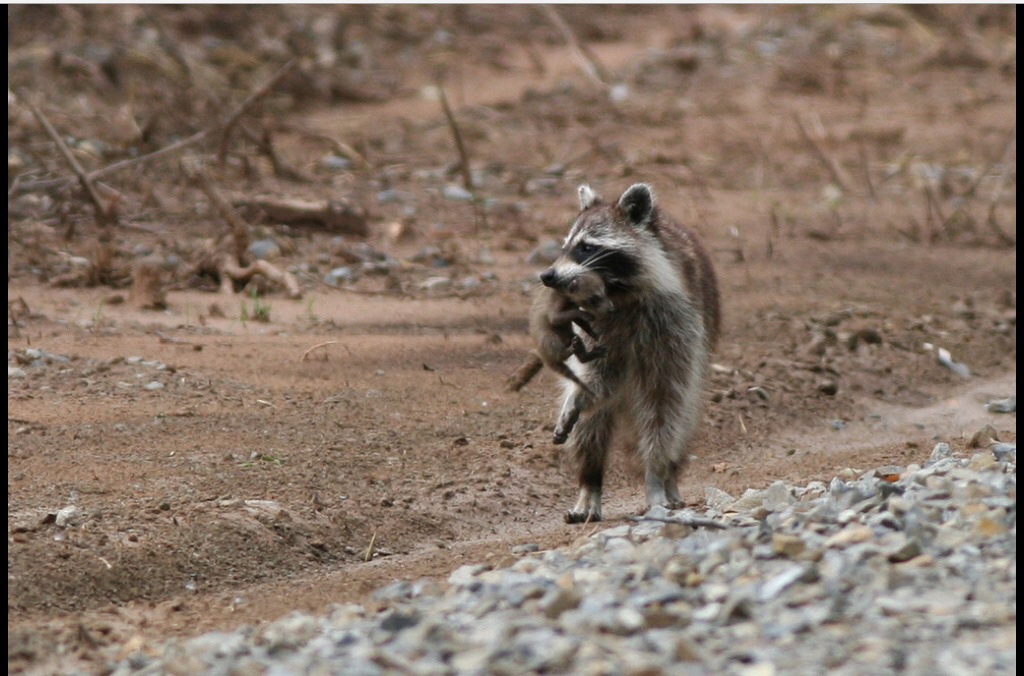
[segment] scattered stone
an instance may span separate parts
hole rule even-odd
[[[158,391],[164,389],[165,386],[161,382],[157,381],[151,381],[143,385],[143,389],[147,391]]]
[[[762,490],[749,490],[738,500],[709,486],[706,511],[653,509],[643,518],[600,530],[569,548],[541,551],[532,543],[511,550],[520,557],[508,569],[468,564],[452,572],[447,583],[398,581],[373,593],[373,609],[345,605],[320,618],[295,612],[258,631],[215,633],[140,650],[138,645],[113,646],[112,674],[155,673],[724,673],[753,674],[894,671],[916,674],[956,672],[1013,673],[1016,665],[1016,615],[1010,602],[1016,595],[1016,501],[1015,444],[998,443],[968,459],[955,457],[948,444],[939,443],[921,464],[844,470],[832,482],[793,486],[780,481]],[[249,500],[235,503],[271,513],[276,502]]]
[[[443,197],[449,200],[467,202],[472,202],[474,198],[472,193],[461,186],[453,184],[445,187],[442,192]]]
[[[434,277],[429,277],[418,285],[421,290],[432,292],[443,290],[451,286],[452,280],[447,277],[436,276]]]
[[[969,444],[969,448],[979,448],[991,446],[994,443],[1000,441],[997,430],[990,424],[987,424],[972,435]]]
[[[1016,413],[1016,397],[1014,395],[1005,399],[989,401],[986,405],[986,410],[993,413]]]
[[[55,514],[54,524],[61,528],[68,528],[80,525],[86,520],[87,514],[76,506],[70,505],[61,509]]]
[[[864,344],[869,345],[880,344],[883,342],[882,337],[879,331],[873,328],[865,328],[854,332],[847,339],[847,348],[851,351],[856,350],[858,346]]]
[[[966,365],[953,360],[950,352],[944,348],[934,346],[929,343],[925,343],[925,349],[930,350],[934,350],[936,355],[936,359],[939,364],[947,368],[957,375],[963,378],[969,378],[971,375],[971,371]]]
[[[351,266],[343,266],[332,269],[323,276],[323,281],[330,286],[337,287],[343,284],[352,283],[357,282],[361,275],[357,269]]]
[[[992,445],[991,450],[996,460],[1000,462],[1016,462],[1016,447],[1015,443],[1000,442]]]
[[[940,442],[935,445],[929,458],[929,463],[935,463],[952,457],[953,453],[949,444],[944,442]]]
[[[833,396],[837,394],[838,390],[838,384],[833,380],[822,380],[817,386],[818,391],[828,396]]]
[[[273,260],[281,256],[281,249],[277,242],[271,239],[260,239],[252,242],[249,247],[248,251],[255,259],[264,260]]]

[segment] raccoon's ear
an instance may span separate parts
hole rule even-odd
[[[578,190],[581,210],[585,210],[600,202],[600,196],[587,184],[582,184]]]
[[[639,183],[633,185],[624,192],[617,205],[619,210],[633,226],[643,226],[647,224],[651,217],[654,205],[654,197],[650,185]]]

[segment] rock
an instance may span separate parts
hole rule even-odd
[[[972,435],[969,444],[969,448],[978,448],[987,447],[1000,440],[996,430],[991,424],[987,424]]]
[[[796,558],[802,554],[806,549],[806,545],[800,537],[795,535],[780,533],[774,533],[771,542],[773,552],[777,555],[792,559]]]
[[[21,379],[27,377],[27,372],[23,369],[19,367],[8,366],[8,379]]]
[[[460,567],[451,573],[448,579],[449,584],[457,586],[467,586],[479,584],[478,576],[482,573],[488,570],[488,567],[483,565],[476,565],[468,564]]]
[[[736,501],[731,495],[715,487],[707,486],[704,489],[705,504],[709,507],[719,510],[723,510]]]
[[[252,242],[248,249],[249,254],[254,258],[260,260],[273,260],[279,258],[282,254],[281,249],[277,242],[271,239],[260,239]]]
[[[351,161],[347,158],[336,155],[329,155],[322,158],[317,162],[319,166],[326,171],[333,172],[344,172],[350,170],[353,166]]]
[[[838,390],[838,384],[833,380],[824,380],[818,383],[817,388],[818,391],[828,396],[833,396],[837,394]]]
[[[293,612],[277,620],[266,627],[260,634],[260,642],[265,645],[269,653],[273,654],[280,651],[295,650],[305,645],[318,633],[320,626],[318,620],[311,616],[300,612]]]
[[[828,538],[824,544],[824,548],[844,548],[852,545],[870,541],[873,539],[873,533],[870,527],[857,525],[851,525]]]
[[[436,276],[425,280],[418,285],[419,289],[431,292],[443,290],[451,286],[452,282],[451,278]]]
[[[360,272],[355,268],[351,266],[343,266],[332,269],[323,276],[323,281],[330,286],[337,287],[342,284],[353,283],[357,281],[361,276]]]
[[[161,382],[157,381],[150,381],[143,385],[143,389],[147,391],[158,391],[164,389],[165,386]]]
[[[1016,462],[1016,448],[1015,443],[1010,443],[1000,442],[992,445],[990,449],[992,452],[996,460],[1002,462]]]
[[[538,605],[539,610],[547,617],[551,619],[556,619],[561,616],[564,612],[576,609],[579,605],[582,596],[573,588],[566,586],[559,586],[550,590],[540,601]]]
[[[86,520],[87,514],[75,505],[69,505],[59,510],[56,514],[54,522],[59,528],[68,528],[80,525]]]
[[[986,410],[993,413],[1016,413],[1016,397],[1014,395],[1005,399],[989,401],[986,405]]]
[[[455,201],[470,202],[474,200],[473,194],[462,186],[452,184],[445,187],[442,192],[444,198]]]
[[[944,442],[939,442],[934,447],[929,458],[929,462],[934,463],[952,457],[953,453],[949,444]]]

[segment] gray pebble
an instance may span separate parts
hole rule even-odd
[[[473,194],[461,186],[452,184],[445,187],[442,192],[443,197],[450,200],[457,201],[469,202],[473,201]]]
[[[1016,612],[1009,600],[1016,598],[1016,505],[1015,445],[999,444],[966,460],[939,445],[922,464],[844,471],[830,482],[793,486],[780,481],[737,499],[709,488],[706,510],[676,512],[669,520],[688,518],[694,527],[648,519],[614,525],[571,547],[538,552],[534,544],[512,548],[521,557],[508,569],[466,564],[452,572],[446,585],[425,581],[393,583],[373,593],[374,609],[340,605],[322,619],[296,612],[255,633],[246,630],[170,642],[145,662],[131,654],[115,666],[114,673],[268,673],[425,674],[558,673],[731,673],[751,675],[793,673],[1012,673],[1016,664]],[[663,517],[670,512],[659,508],[648,515]]]
[[[280,257],[282,252],[280,247],[273,239],[261,239],[251,242],[248,251],[253,258],[261,260],[273,260]]]

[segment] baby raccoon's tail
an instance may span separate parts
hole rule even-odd
[[[530,353],[516,372],[511,375],[506,382],[506,386],[509,391],[518,392],[536,376],[543,367],[543,361],[534,351]]]

